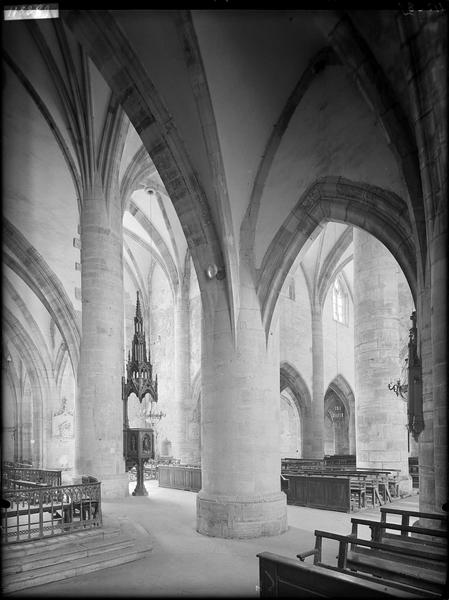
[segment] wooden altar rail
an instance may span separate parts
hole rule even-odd
[[[180,465],[158,465],[159,486],[190,491],[197,492],[201,489],[201,467],[192,467]]]
[[[2,465],[2,489],[8,489],[12,484],[9,482],[16,481],[26,481],[34,483],[40,483],[54,487],[55,486],[60,486],[62,482],[61,474],[61,470],[45,469],[37,469],[26,467],[13,467]]]
[[[87,483],[50,487],[41,487],[37,486],[15,490],[3,490],[3,499],[10,503],[9,508],[1,510],[1,539],[4,544],[30,541],[72,533],[76,531],[102,526],[101,499],[101,483],[97,481],[94,483]]]

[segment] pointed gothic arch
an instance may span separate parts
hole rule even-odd
[[[48,404],[47,400],[50,396],[50,390],[48,385],[49,377],[49,370],[43,360],[42,355],[32,339],[21,323],[8,308],[4,307],[3,321],[6,338],[14,347],[26,366],[26,371],[31,387],[32,396],[31,411],[34,445],[32,451],[33,464],[38,468],[45,463],[47,457],[48,425]],[[17,399],[21,404],[21,399],[18,394]]]
[[[225,261],[207,200],[171,117],[144,67],[109,11],[66,10],[62,15],[63,21],[83,47],[117,98],[143,143],[164,184],[178,216],[189,246],[200,286],[205,309],[212,309],[215,286],[206,277],[207,266],[211,264],[223,266]],[[229,310],[232,315],[234,273],[230,271],[224,281]],[[231,328],[235,330],[234,317]]]
[[[81,333],[79,319],[67,294],[61,282],[54,272],[40,254],[8,219],[3,217],[3,241],[12,254],[4,253],[4,263],[14,271],[30,288],[34,292],[53,319],[67,347],[71,362],[73,372],[76,377],[79,361]]]
[[[262,315],[266,333],[268,335],[283,284],[295,260],[325,223],[332,221],[350,224],[365,230],[384,244],[398,262],[409,284],[415,304],[417,293],[417,264],[416,247],[405,201],[394,193],[366,183],[353,181],[342,177],[330,176],[319,178],[304,192],[279,229],[264,255],[258,277],[257,291],[262,307]]]
[[[339,401],[344,407],[345,412],[348,417],[347,425],[348,443],[348,454],[356,454],[355,427],[355,397],[351,387],[343,375],[338,374],[329,384],[326,390],[324,398],[325,406],[325,414],[326,412],[326,405],[330,404],[332,395],[339,400]]]
[[[311,404],[312,400],[310,392],[307,385],[302,377],[296,369],[291,364],[286,361],[282,361],[280,367],[280,393],[286,389],[289,388],[297,409],[301,424],[302,457],[309,457],[311,450],[311,441],[310,437],[312,433],[311,421],[312,417],[311,410]]]

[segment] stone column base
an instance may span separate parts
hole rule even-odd
[[[287,513],[286,496],[283,492],[261,497],[211,496],[200,491],[197,496],[197,532],[213,537],[230,538],[249,538],[279,535],[287,530]]]
[[[129,496],[129,473],[119,474],[120,475],[97,477],[101,482],[101,499],[107,501],[120,500]]]

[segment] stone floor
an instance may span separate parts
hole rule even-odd
[[[24,597],[183,597],[258,597],[258,565],[257,552],[270,551],[294,558],[297,553],[314,548],[314,529],[328,530],[338,533],[350,533],[350,514],[292,506],[288,506],[288,531],[279,536],[244,540],[226,540],[203,536],[195,531],[196,493],[157,487],[157,482],[147,482],[149,497],[129,497],[119,503],[103,502],[104,523],[110,525],[119,522],[139,535],[151,540],[154,549],[148,556],[140,560],[86,575],[44,585],[9,595]],[[413,510],[418,508],[418,495],[395,501],[392,505]],[[379,509],[370,509],[357,513],[359,517],[379,519]],[[329,546],[325,551],[325,557],[330,560],[335,559],[336,549]],[[130,484],[131,491],[136,484]]]

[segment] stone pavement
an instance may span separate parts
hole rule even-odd
[[[288,506],[288,531],[278,536],[243,540],[231,540],[207,537],[196,532],[196,493],[158,487],[156,482],[147,482],[149,497],[129,497],[120,502],[104,502],[103,511],[105,524],[120,522],[121,527],[127,527],[151,543],[153,550],[145,557],[134,562],[92,573],[14,593],[9,596],[56,597],[61,598],[76,597],[259,597],[257,588],[259,581],[257,552],[269,551],[291,557],[314,546],[314,529],[321,529],[341,533],[350,533],[351,514],[292,506]],[[396,501],[391,505],[413,510],[418,508],[418,495]],[[356,514],[361,517],[379,519],[379,509],[369,509]],[[330,546],[325,551],[325,556],[330,560],[335,559],[336,549]],[[131,491],[136,484],[130,484]]]

